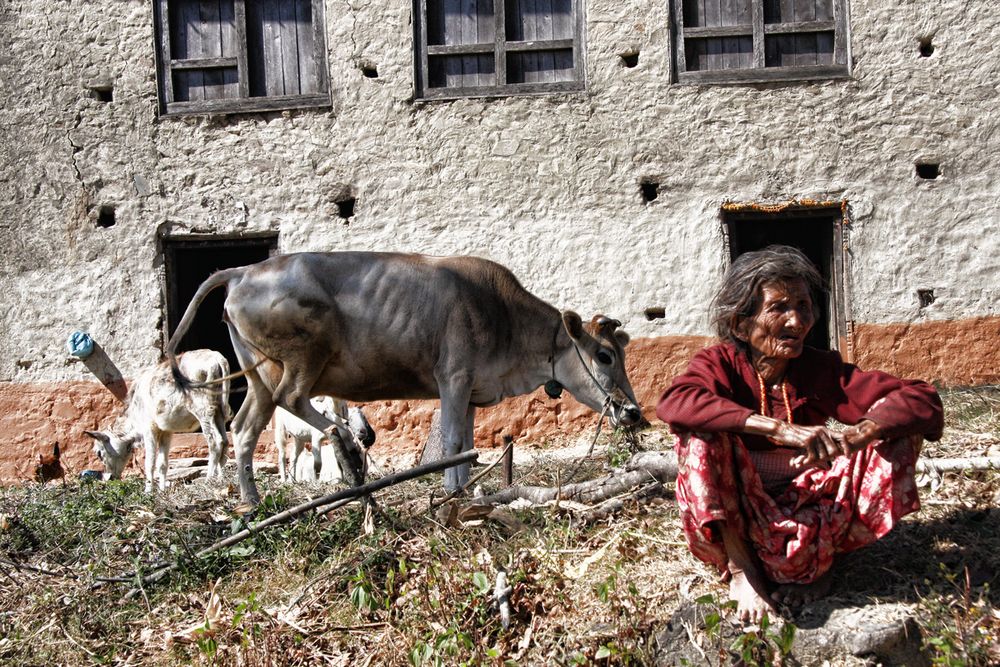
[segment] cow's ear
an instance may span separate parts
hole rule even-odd
[[[583,337],[584,333],[583,325],[581,317],[576,313],[572,311],[564,311],[562,314],[562,320],[565,328],[570,336],[574,340],[578,340]]]
[[[614,337],[623,348],[627,346],[630,341],[630,337],[625,331],[621,330],[616,330],[614,333]]]

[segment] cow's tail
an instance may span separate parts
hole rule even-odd
[[[202,283],[192,298],[180,322],[168,342],[165,353],[170,364],[172,376],[180,389],[185,392],[202,384],[193,381],[185,376],[179,367],[177,348],[190,327],[202,302],[209,293],[221,286],[228,286],[231,281],[241,276],[244,270],[240,267],[229,269],[221,270],[214,273]]]

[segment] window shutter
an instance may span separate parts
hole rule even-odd
[[[161,110],[167,114],[216,113],[275,110],[329,105],[322,6],[323,0],[157,0],[158,50],[160,80]]]
[[[416,30],[418,49],[416,60],[418,96],[426,98],[483,95],[498,95],[583,89],[581,39],[582,19],[577,8],[577,0],[418,0],[415,4],[418,23]]]
[[[675,62],[679,81],[683,83],[730,83],[839,77],[848,75],[846,40],[846,0],[673,0],[672,8],[675,33]]]

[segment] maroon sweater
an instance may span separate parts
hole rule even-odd
[[[880,371],[863,371],[851,364],[845,363],[838,352],[825,352],[807,346],[801,355],[790,362],[786,375],[786,387],[794,423],[804,425],[824,425],[829,417],[851,426],[866,418],[880,425],[884,439],[920,433],[929,440],[940,439],[943,428],[943,407],[937,392],[930,384],[921,381],[900,379]],[[657,407],[657,415],[676,431],[741,432],[749,415],[760,412],[759,381],[747,355],[732,344],[720,344],[702,350],[693,357],[686,371],[675,378],[671,386],[663,394]],[[768,388],[769,416],[786,421],[786,411],[780,389]],[[774,449],[773,445],[763,436],[744,435],[743,439],[749,450]]]

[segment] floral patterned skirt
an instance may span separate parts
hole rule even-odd
[[[889,532],[902,517],[920,508],[915,479],[915,465],[922,439],[918,436],[875,442],[849,457],[841,456],[831,461],[829,468],[813,467],[805,469],[774,497],[767,492],[739,435],[724,433],[702,434],[680,434],[677,446],[679,469],[676,491],[684,532],[692,554],[728,573],[726,553],[720,535],[708,524],[724,520],[744,537],[757,556],[768,579],[777,583],[811,583],[830,570],[835,554],[848,552],[872,543]]]

